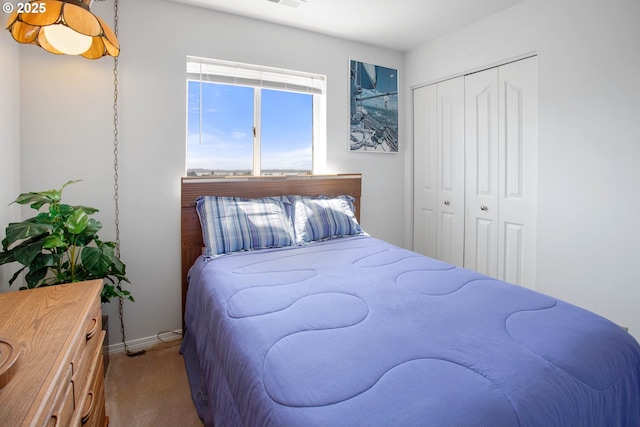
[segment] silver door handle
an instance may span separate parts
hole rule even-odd
[[[488,209],[488,207],[483,205],[479,208],[483,211],[487,211]]]
[[[450,205],[450,201],[446,200],[445,199],[444,203],[447,207],[448,206]]]

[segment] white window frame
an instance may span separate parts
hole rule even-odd
[[[253,167],[252,175],[261,175],[260,126],[255,125],[261,122],[260,118],[261,88],[311,94],[312,98],[313,129],[312,142],[312,174],[321,174],[326,172],[326,76],[310,73],[229,61],[187,56],[187,85],[189,81],[216,83],[251,87],[255,88],[254,92]],[[202,137],[202,118],[200,119],[200,137]],[[202,108],[200,113],[202,117]]]

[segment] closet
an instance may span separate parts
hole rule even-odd
[[[536,190],[537,176],[537,57],[529,58],[414,89],[414,250],[428,256],[530,288],[535,286]]]

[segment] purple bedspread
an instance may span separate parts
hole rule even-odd
[[[235,426],[640,426],[640,346],[627,332],[602,317],[553,298],[410,252],[366,236],[338,239],[295,249],[253,251],[226,256],[207,262],[200,258],[191,270],[185,318],[186,332],[183,348],[197,408],[206,425]]]

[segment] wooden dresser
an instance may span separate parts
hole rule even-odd
[[[9,343],[20,352],[11,377],[0,391],[0,426],[62,426],[108,426],[108,419],[105,415],[105,404],[102,345],[104,337],[101,322],[100,294],[102,287],[102,279],[0,294],[0,339]]]

